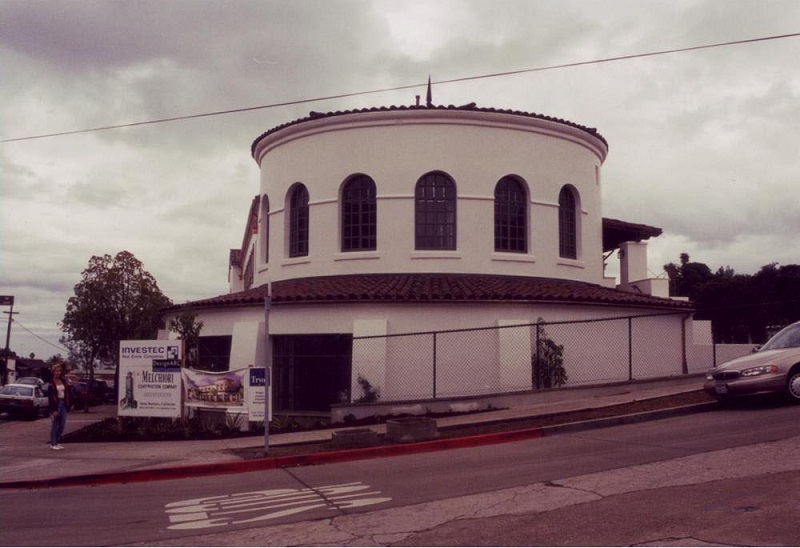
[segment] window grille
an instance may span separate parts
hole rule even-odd
[[[442,173],[429,173],[420,178],[416,185],[415,196],[415,249],[420,250],[456,250],[456,190],[454,182],[446,175]]]
[[[342,194],[342,251],[367,251],[376,249],[377,219],[376,186],[373,180],[367,176],[361,175],[353,178],[345,184]]]
[[[290,200],[290,227],[289,242],[290,246],[289,253],[289,257],[298,257],[307,256],[309,252],[309,196],[306,187],[301,184],[297,184],[291,193]]]
[[[495,190],[495,251],[527,253],[528,249],[527,234],[527,195],[523,186],[519,181],[511,177],[504,177],[497,184]]]
[[[561,191],[559,197],[559,254],[561,258],[577,259],[577,225],[576,202],[575,195],[571,189],[564,187]]]

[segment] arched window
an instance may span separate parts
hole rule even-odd
[[[341,212],[342,241],[341,246],[342,251],[364,251],[376,249],[376,229],[377,219],[376,186],[373,180],[365,175],[356,175],[346,182],[342,189]]]
[[[574,191],[570,187],[566,186],[561,189],[559,196],[559,254],[561,258],[577,259],[577,201]]]
[[[308,192],[305,186],[299,183],[294,186],[290,192],[289,205],[289,257],[298,257],[307,256],[309,252],[309,197]]]
[[[267,264],[269,261],[269,201],[268,196],[264,194],[261,201],[261,210],[260,214],[261,234],[262,262]]]
[[[456,189],[455,184],[449,176],[440,172],[431,172],[421,177],[416,184],[415,195],[415,250],[456,250]]]
[[[527,194],[523,185],[515,178],[508,176],[501,178],[495,187],[494,224],[495,251],[527,253],[528,249],[527,232]]]

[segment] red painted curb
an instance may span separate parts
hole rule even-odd
[[[315,465],[405,455],[518,441],[543,437],[545,432],[540,428],[532,428],[519,430],[447,439],[440,439],[421,442],[306,454],[302,455],[263,458],[247,460],[208,464],[188,465],[157,469],[93,474],[38,480],[23,480],[0,483],[0,489],[34,489],[171,480],[191,477],[220,475],[301,466]]]
[[[24,480],[0,483],[0,489],[33,489],[171,480],[192,477],[231,474],[273,469],[333,463],[405,455],[534,439],[563,432],[584,430],[590,428],[626,424],[715,409],[718,405],[715,401],[633,414],[559,425],[531,428],[446,439],[440,439],[422,442],[392,445],[278,457],[267,457],[256,459],[207,464],[188,465],[157,469],[93,474],[40,480]]]

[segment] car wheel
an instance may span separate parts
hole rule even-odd
[[[787,385],[787,394],[793,403],[800,404],[800,367],[796,367],[788,374]]]

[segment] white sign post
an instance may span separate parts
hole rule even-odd
[[[182,388],[181,370],[182,356],[181,341],[153,340],[149,341],[120,341],[120,370],[117,402],[119,416],[163,417],[181,417],[181,398]]]

